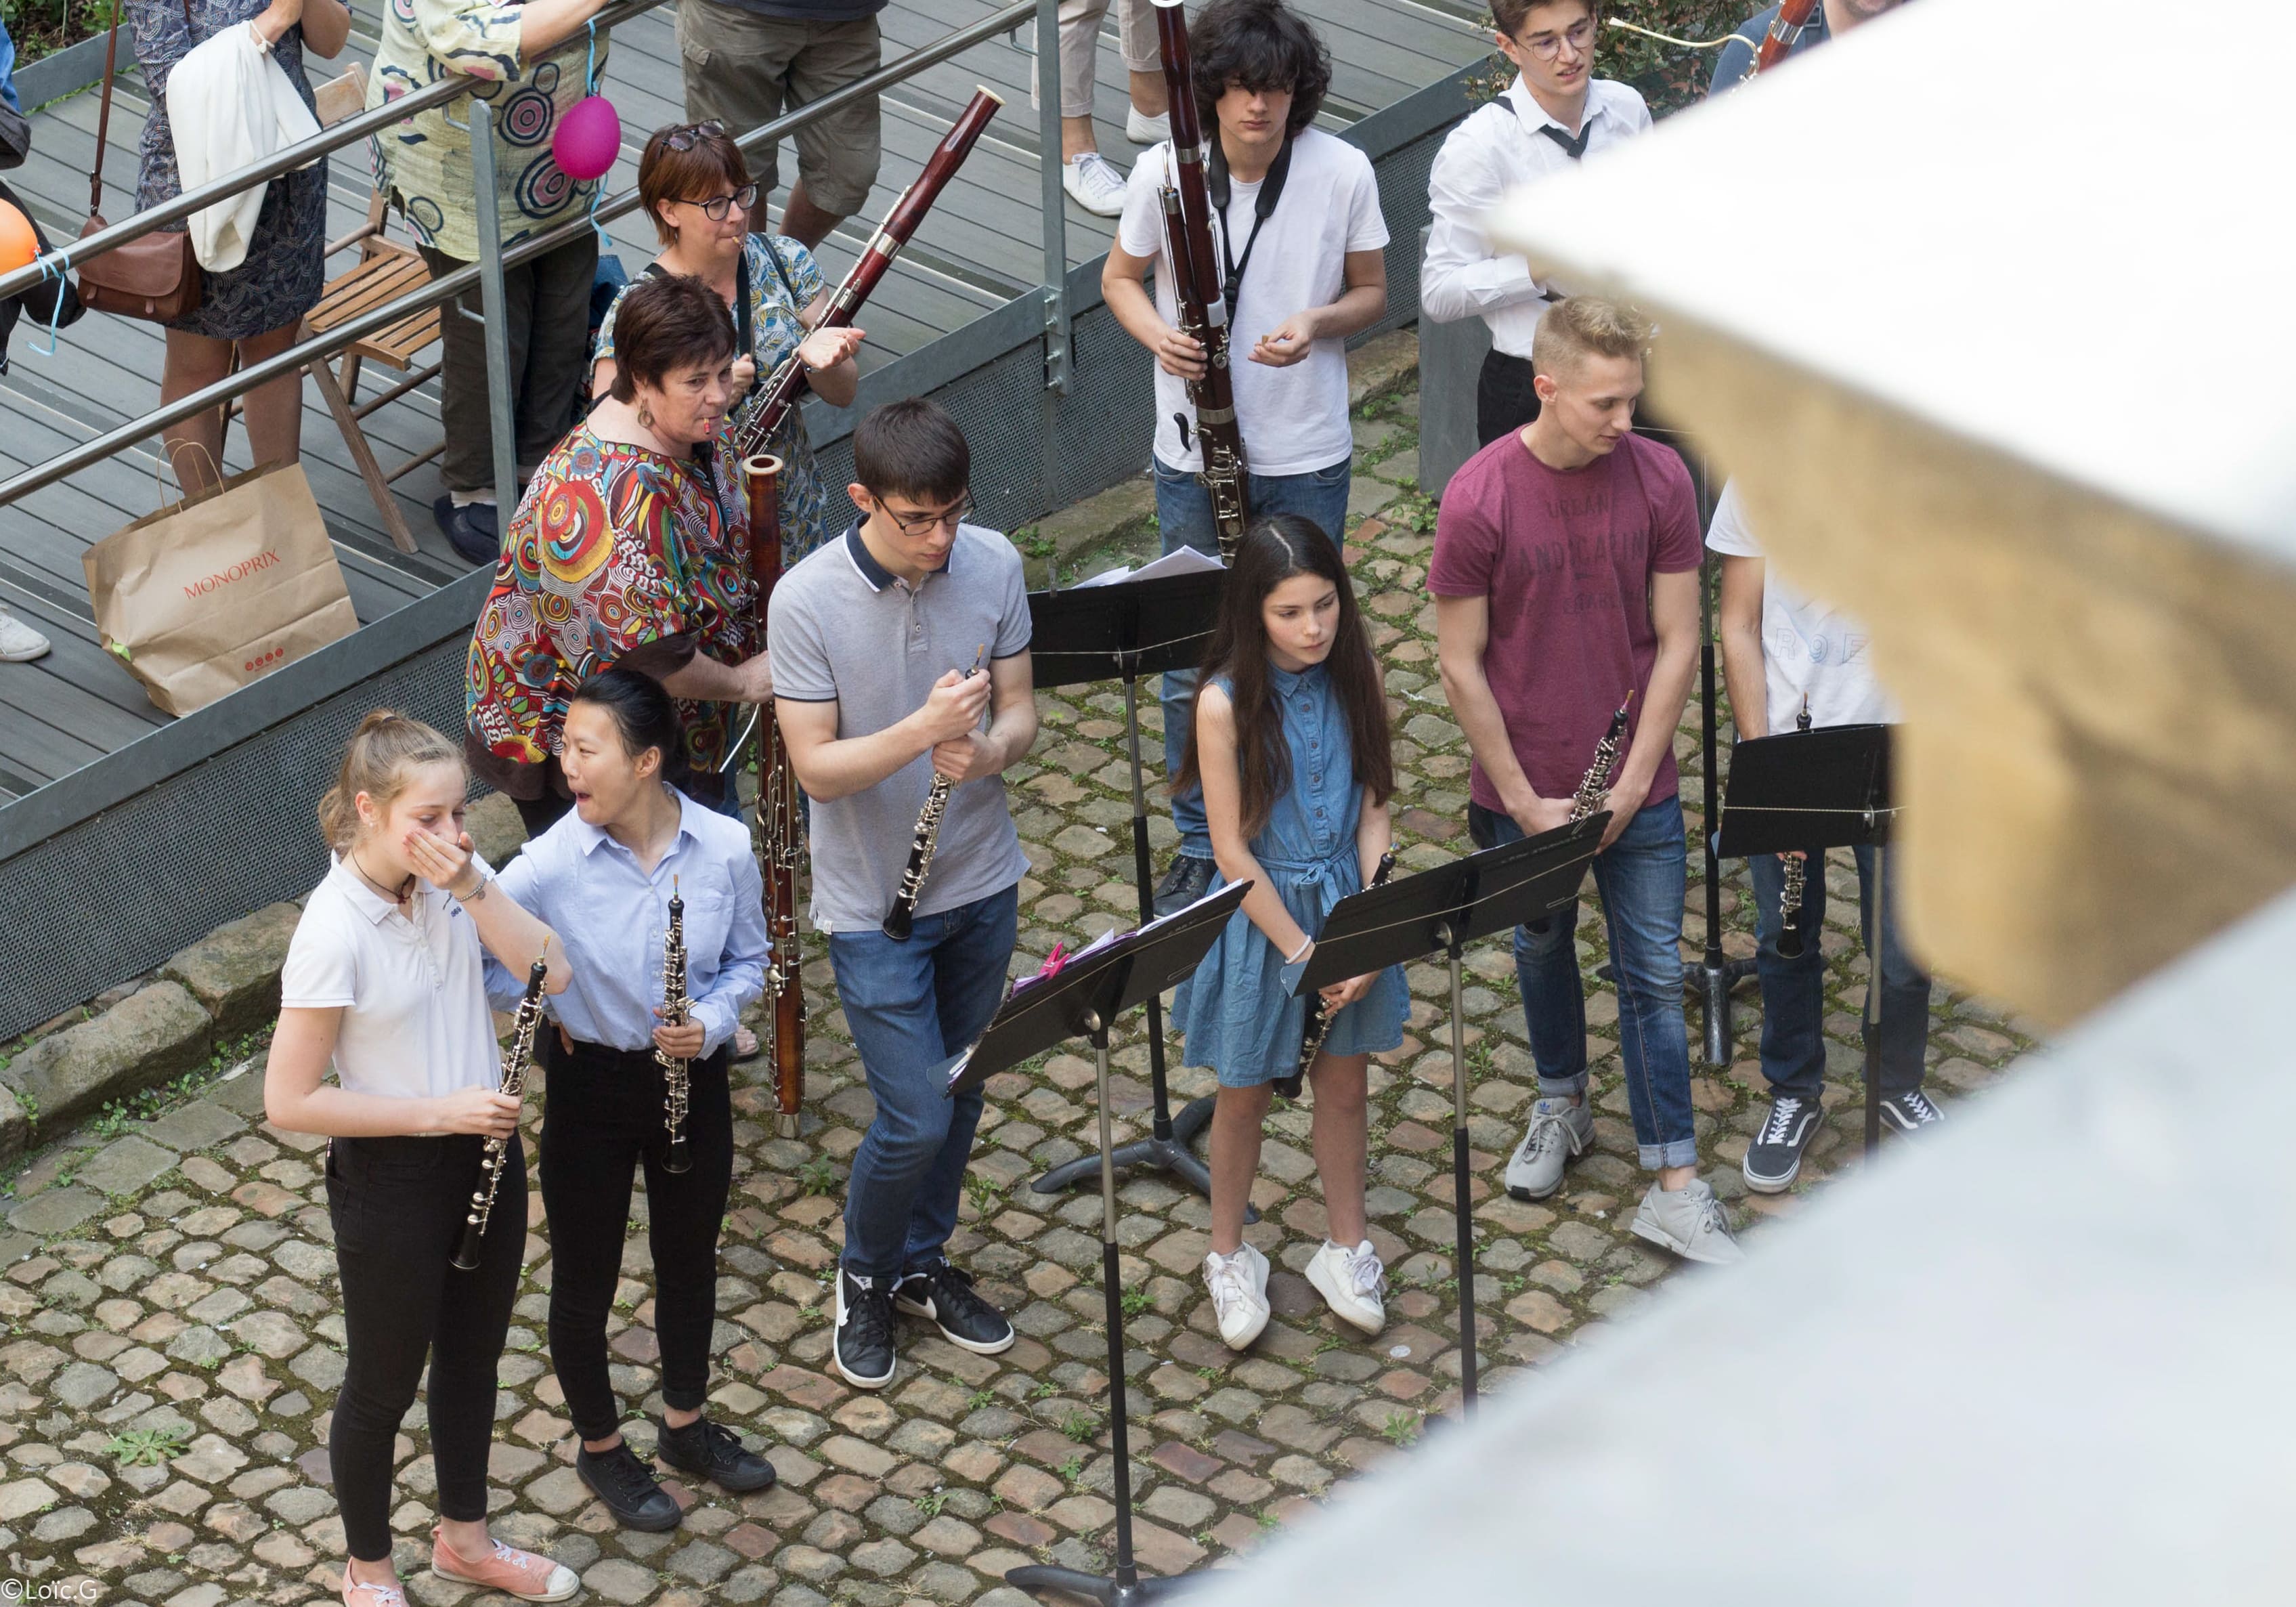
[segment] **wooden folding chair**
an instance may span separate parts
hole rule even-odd
[[[419,550],[390,490],[392,482],[442,453],[444,439],[385,472],[364,434],[360,421],[439,374],[439,363],[416,368],[417,357],[439,339],[439,309],[431,307],[350,344],[342,354],[340,376],[324,360],[308,366],[348,447],[397,549],[410,553]],[[411,246],[386,238],[387,196],[377,191],[364,226],[326,247],[330,257],[357,243],[362,248],[359,264],[326,283],[320,301],[304,316],[305,337],[324,334],[357,315],[428,285],[431,275],[423,259]],[[406,376],[368,401],[355,405],[361,365],[369,358],[384,365]],[[329,104],[330,84],[320,91],[324,121],[332,122],[357,109],[361,98],[348,93]]]

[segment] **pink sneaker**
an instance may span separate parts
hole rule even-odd
[[[407,1607],[406,1598],[398,1586],[356,1581],[346,1568],[341,1585],[341,1596],[345,1607]]]
[[[443,1537],[443,1529],[434,1529],[433,1572],[442,1578],[480,1586],[529,1601],[558,1603],[573,1595],[580,1589],[580,1580],[571,1570],[545,1557],[509,1546],[497,1539],[491,1541],[491,1554],[479,1561],[466,1558],[451,1547]],[[394,1604],[361,1603],[350,1607],[390,1607]]]

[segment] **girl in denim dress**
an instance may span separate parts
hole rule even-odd
[[[1331,1026],[1311,1068],[1298,1066],[1308,1006],[1285,986],[1286,968],[1304,961],[1329,910],[1361,887],[1390,845],[1389,802],[1393,776],[1382,677],[1334,539],[1308,518],[1278,514],[1257,521],[1240,543],[1195,705],[1193,729],[1175,792],[1201,788],[1218,874],[1214,887],[1248,880],[1253,886],[1175,1003],[1187,1063],[1214,1069],[1220,1085],[1210,1130],[1211,1242],[1204,1270],[1223,1341],[1238,1351],[1250,1345],[1268,1322],[1267,1259],[1241,1237],[1274,1081],[1303,1070],[1313,1085],[1313,1148],[1325,1201],[1329,1235],[1307,1263],[1306,1275],[1341,1319],[1370,1333],[1383,1325],[1384,1269],[1368,1235],[1365,1208],[1367,1055],[1399,1047],[1410,1000],[1401,967],[1353,978],[1322,990]]]

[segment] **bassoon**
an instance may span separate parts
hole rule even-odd
[[[903,193],[869,241],[859,259],[833,292],[816,329],[847,327],[967,157],[1003,102],[986,87],[979,88],[928,160],[919,175]],[[808,372],[794,349],[762,384],[733,442],[736,460],[746,460],[763,450],[768,439],[808,388]]]
[[[1753,46],[1745,69],[1732,84],[1717,86],[1726,89],[1745,82],[1776,66],[1790,54],[1817,15],[1822,0],[1783,0],[1764,36]],[[1725,49],[1733,43],[1744,41],[1744,35],[1732,33],[1713,39],[1697,40],[1682,38],[1614,17],[1607,20],[1607,26],[1681,48],[1695,50]]]
[[[756,757],[758,791],[756,830],[771,951],[767,975],[767,1009],[763,1045],[774,1070],[778,1111],[777,1129],[781,1136],[796,1136],[803,1090],[805,1029],[797,906],[797,875],[802,840],[797,779],[771,705],[758,710]],[[751,455],[741,463],[749,513],[750,571],[757,590],[751,635],[756,652],[767,652],[767,602],[783,570],[777,484],[783,463],[771,455]]]
[[[1770,27],[1756,50],[1743,78],[1751,78],[1774,67],[1789,54],[1817,12],[1822,0],[1783,0]]]
[[[1230,564],[1247,525],[1246,459],[1234,406],[1230,364],[1229,315],[1224,281],[1217,266],[1212,213],[1206,177],[1207,149],[1201,112],[1194,94],[1192,62],[1183,0],[1154,0],[1160,55],[1166,82],[1171,131],[1167,184],[1160,191],[1178,328],[1202,348],[1203,374],[1186,382],[1202,464],[1199,478],[1208,492],[1221,558]],[[1188,420],[1176,414],[1184,450],[1188,441]]]

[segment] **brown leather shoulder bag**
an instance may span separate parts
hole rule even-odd
[[[173,323],[197,308],[201,299],[201,274],[194,258],[188,229],[152,231],[78,264],[79,299],[96,311],[162,323]],[[118,33],[127,0],[115,0],[114,16],[108,39],[94,164],[91,177],[90,216],[79,234],[82,239],[108,226],[102,215],[102,176],[112,98]],[[192,14],[185,0],[185,21],[189,27]],[[160,110],[155,94],[153,115]]]

